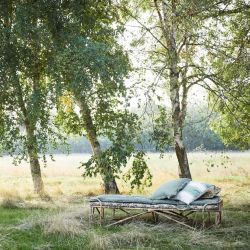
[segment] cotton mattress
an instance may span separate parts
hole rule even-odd
[[[158,200],[152,199],[142,196],[137,196],[131,195],[133,196],[125,195],[99,195],[101,196],[97,196],[90,198],[90,205],[93,206],[98,205],[98,204],[105,207],[135,207],[148,208],[152,207],[156,208],[158,207],[165,208],[163,207],[169,208],[186,209],[193,209],[191,208],[202,209],[208,208],[211,209],[217,209],[221,201],[220,197],[218,196],[208,199],[200,199],[196,200],[188,205],[180,201],[172,199],[166,199]]]

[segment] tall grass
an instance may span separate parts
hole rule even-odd
[[[245,189],[245,185],[249,185],[250,173],[250,153],[227,153],[225,154],[208,152],[189,153],[189,160],[193,179],[201,181],[212,182],[222,187],[222,194],[227,198],[232,192],[237,193]],[[42,169],[43,177],[47,194],[55,199],[65,197],[93,195],[103,193],[100,177],[83,179],[81,176],[83,170],[78,168],[81,162],[88,159],[90,155],[73,154],[71,155],[55,155],[55,161],[49,160],[46,168]],[[10,157],[5,156],[0,159],[0,199],[13,198],[28,200],[36,198],[33,193],[33,189],[28,163],[23,163],[19,166],[13,166]],[[178,164],[174,153],[168,153],[161,159],[158,154],[148,154],[147,161],[153,175],[153,187],[147,188],[142,192],[146,195],[152,192],[158,186],[167,180],[178,177]],[[126,193],[130,192],[130,186],[121,179],[118,182],[121,192]],[[138,190],[134,190],[133,193],[138,193]]]
[[[250,153],[228,153],[229,160],[224,154],[214,153],[202,153],[198,152],[189,154],[190,165],[194,180],[212,182],[222,188],[221,194],[224,200],[223,219],[222,226],[203,230],[189,230],[162,218],[159,224],[153,224],[148,218],[139,220],[119,226],[107,229],[96,224],[89,224],[88,203],[85,195],[93,195],[102,193],[101,178],[85,179],[81,177],[82,170],[77,168],[83,158],[87,159],[88,155],[55,156],[56,162],[49,161],[47,168],[42,168],[46,191],[54,199],[47,201],[42,201],[33,195],[33,191],[28,164],[17,167],[11,165],[11,160],[7,157],[0,158],[0,250],[37,249],[140,249],[249,249],[250,241],[250,194],[249,190],[250,182]],[[174,154],[167,154],[164,158],[160,159],[158,154],[149,154],[148,163],[153,174],[153,186],[144,190],[144,194],[147,195],[163,182],[177,177],[177,162]],[[129,193],[129,186],[119,179],[119,187],[123,193]],[[140,192],[135,189],[133,193]]]

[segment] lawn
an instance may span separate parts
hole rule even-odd
[[[29,175],[28,165],[24,164],[18,167],[11,166],[11,160],[7,157],[0,159],[1,168],[0,183],[0,195],[1,199],[0,212],[0,249],[139,249],[249,249],[250,241],[250,153],[229,153],[225,154],[205,153],[193,153],[189,155],[194,180],[211,182],[223,188],[221,194],[224,200],[223,221],[222,226],[205,229],[199,227],[195,230],[187,229],[163,219],[157,224],[153,224],[150,218],[143,218],[133,222],[107,229],[96,224],[90,225],[88,215],[88,196],[101,193],[102,189],[99,183],[100,179],[83,180],[81,176],[81,170],[77,168],[79,161],[88,156],[75,155],[67,156],[57,156],[55,162],[48,162],[47,168],[43,172],[46,189],[52,199],[46,201],[42,201],[32,194],[32,188]],[[169,154],[161,160],[158,154],[150,154],[148,161],[154,176],[152,187],[139,192],[147,195],[162,182],[177,177],[177,163],[173,154]],[[129,189],[125,182],[119,181],[120,186],[123,193],[128,193]]]

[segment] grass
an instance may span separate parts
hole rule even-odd
[[[58,209],[54,210],[46,209],[25,209],[21,208],[17,209],[0,209],[1,216],[0,231],[1,239],[0,248],[3,249],[101,249],[249,249],[250,239],[250,227],[249,223],[250,217],[249,212],[245,211],[229,210],[225,209],[224,222],[220,228],[213,228],[205,230],[189,230],[166,221],[162,220],[159,224],[155,225],[149,222],[139,221],[108,229],[97,225],[90,226],[88,222],[87,211],[75,207],[70,209]]]
[[[53,200],[47,201],[42,201],[32,194],[32,184],[30,180],[28,165],[17,167],[11,166],[11,160],[7,157],[0,159],[1,172],[0,179],[0,250],[27,249],[249,249],[250,241],[250,153],[230,153],[228,160],[224,155],[212,153],[192,153],[189,157],[194,180],[212,182],[222,188],[222,196],[225,202],[223,217],[223,225],[203,230],[189,230],[161,218],[160,224],[153,224],[149,218],[139,220],[109,229],[97,225],[89,225],[87,195],[101,194],[100,178],[83,180],[81,176],[81,170],[77,169],[81,156],[75,155],[66,157],[56,156],[56,162],[48,162],[48,167],[43,172],[46,190]],[[151,154],[148,161],[154,176],[153,187],[144,190],[145,195],[149,193],[165,180],[177,177],[177,163],[173,154],[168,154],[164,159],[159,159],[157,154]],[[119,185],[124,193],[130,192],[128,186],[120,180]]]

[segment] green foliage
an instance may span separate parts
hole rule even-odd
[[[142,30],[141,34],[132,45],[145,52],[145,57],[151,70],[155,72],[157,80],[152,85],[160,88],[164,85],[164,90],[174,93],[169,85],[171,76],[170,70],[171,62],[173,58],[171,44],[176,43],[176,68],[179,83],[177,87],[178,91],[178,97],[175,102],[181,104],[179,109],[183,109],[182,94],[185,83],[188,90],[195,84],[202,86],[214,97],[210,104],[219,113],[216,120],[213,124],[213,132],[209,129],[204,129],[213,145],[209,148],[223,147],[222,143],[218,143],[218,138],[214,132],[220,135],[224,143],[231,147],[236,146],[243,148],[249,148],[249,50],[249,3],[243,0],[237,1],[224,1],[220,2],[214,1],[175,1],[169,2],[158,0],[153,3],[149,1],[131,1],[126,10]],[[164,141],[168,136],[163,131],[156,128],[155,135],[160,147],[164,147]],[[168,38],[173,30],[169,29],[172,24],[176,24],[172,40]],[[185,135],[190,129],[185,128],[183,133],[186,142],[189,135]],[[160,17],[156,19],[156,15],[160,13]],[[150,39],[155,40],[150,45]],[[185,114],[185,110],[179,114]],[[169,128],[168,123],[165,127]]]
[[[156,118],[155,118],[152,136],[152,140],[153,140],[156,146],[156,150],[162,152],[163,152],[167,149],[166,148],[173,144],[173,136],[172,127],[171,122],[172,124],[171,116],[170,112],[165,108],[163,107],[159,107],[159,113],[158,113]]]
[[[232,162],[230,158],[225,152],[226,151],[222,151],[221,153],[220,151],[220,155],[217,160],[216,162],[215,159],[214,155],[211,154],[209,159],[207,160],[203,160],[207,169],[207,172],[210,172],[214,170],[214,168],[218,168],[223,167],[225,169],[231,166],[232,166]]]
[[[59,99],[59,105],[57,105],[57,113],[55,119],[56,124],[61,127],[62,127],[64,131],[68,134],[73,134],[82,135],[84,131],[84,126],[82,121],[79,116],[75,111],[74,108],[74,104],[72,100],[72,95],[68,94],[63,95],[65,96],[60,96]]]
[[[224,26],[224,30],[219,33],[215,30],[212,32],[213,36],[224,40],[223,46],[218,49],[220,53],[211,55],[212,63],[212,70],[216,73],[216,77],[213,79],[216,85],[210,96],[210,101],[211,107],[214,106],[218,114],[212,125],[213,130],[220,135],[225,144],[238,146],[243,149],[248,149],[250,145],[250,129],[249,125],[250,121],[250,101],[249,103],[250,89],[249,74],[250,70],[249,55],[249,34],[250,16],[249,11],[241,11],[231,16],[220,19]],[[243,2],[240,1],[234,4],[237,8],[241,7]]]
[[[104,100],[117,94],[117,91],[121,95],[124,90],[123,81],[124,77],[127,75],[129,68],[128,60],[125,54],[123,54],[122,49],[116,44],[109,44],[93,41],[80,36],[81,37],[75,37],[68,43],[70,43],[58,56],[58,67],[59,71],[64,77],[65,84],[61,87],[68,91],[72,92],[76,98],[89,98],[98,97],[99,99],[94,101],[104,102],[103,105],[106,105]],[[90,96],[91,93],[94,96]],[[105,109],[105,106],[101,108]]]
[[[0,122],[0,143],[5,151],[14,156],[17,164],[23,159],[27,159],[27,153],[28,145],[32,144],[40,154],[45,154],[49,140],[54,146],[57,141],[61,137],[52,122],[52,115],[51,111],[54,106],[53,89],[48,79],[48,62],[52,56],[52,45],[51,38],[44,15],[43,1],[28,2],[16,1],[1,2],[0,11],[1,22],[0,25],[0,96],[0,111],[1,115]],[[35,135],[35,139],[28,138],[26,133],[28,127]]]
[[[103,149],[100,155],[94,155],[86,162],[81,165],[85,168],[84,176],[96,176],[97,174],[106,175],[107,173],[105,166],[109,166],[109,168],[114,175],[118,178],[120,178],[119,173],[121,175],[122,169],[126,167],[130,158],[133,158],[134,160],[131,168],[126,176],[126,180],[130,182],[132,190],[136,186],[137,188],[151,185],[152,176],[146,163],[144,159],[145,154],[137,149],[137,144],[140,143],[140,131],[141,133],[140,125],[137,121],[138,119],[137,115],[129,113],[128,111],[122,113],[121,111],[112,114],[112,119],[105,119],[102,128],[104,131],[103,135],[107,136],[110,143],[110,145],[107,149]]]
[[[208,105],[201,104],[199,107],[195,106],[191,106],[187,114],[186,122],[184,128],[184,140],[189,150],[221,150],[225,149],[225,146],[217,134],[210,128],[216,117],[216,113],[209,110]]]
[[[80,135],[85,135],[92,145],[92,150],[95,151],[94,146],[99,147],[98,138],[103,137],[107,138],[110,142],[111,146],[106,149],[98,149],[88,162],[82,164],[85,170],[83,176],[93,176],[99,173],[108,180],[112,175],[117,176],[135,151],[135,145],[137,142],[139,128],[138,117],[127,110],[125,100],[127,96],[124,80],[128,76],[131,69],[127,54],[123,50],[116,40],[122,30],[122,26],[118,25],[117,21],[119,17],[112,6],[106,1],[84,1],[79,4],[85,5],[81,12],[78,11],[78,1],[74,1],[68,5],[59,4],[60,12],[56,13],[56,20],[59,20],[61,28],[54,30],[54,35],[53,39],[56,45],[54,49],[55,57],[51,69],[57,92],[57,112],[56,123],[61,126],[67,134]],[[63,19],[62,11],[70,14],[70,19]]]
[[[238,105],[237,108],[231,107],[224,107],[224,111],[223,113],[222,109],[217,109],[221,111],[218,115],[216,120],[212,123],[212,127],[215,132],[219,134],[223,141],[226,145],[230,145],[237,146],[242,149],[248,149],[250,145],[249,124],[250,119],[249,115],[250,109],[249,110],[249,105],[245,106],[244,104]]]
[[[139,152],[135,154],[133,159],[132,166],[123,177],[125,181],[130,182],[131,188],[132,189],[137,188],[137,189],[145,187],[148,187],[152,185],[152,175],[150,171],[144,158],[145,157],[145,153],[143,152]]]

